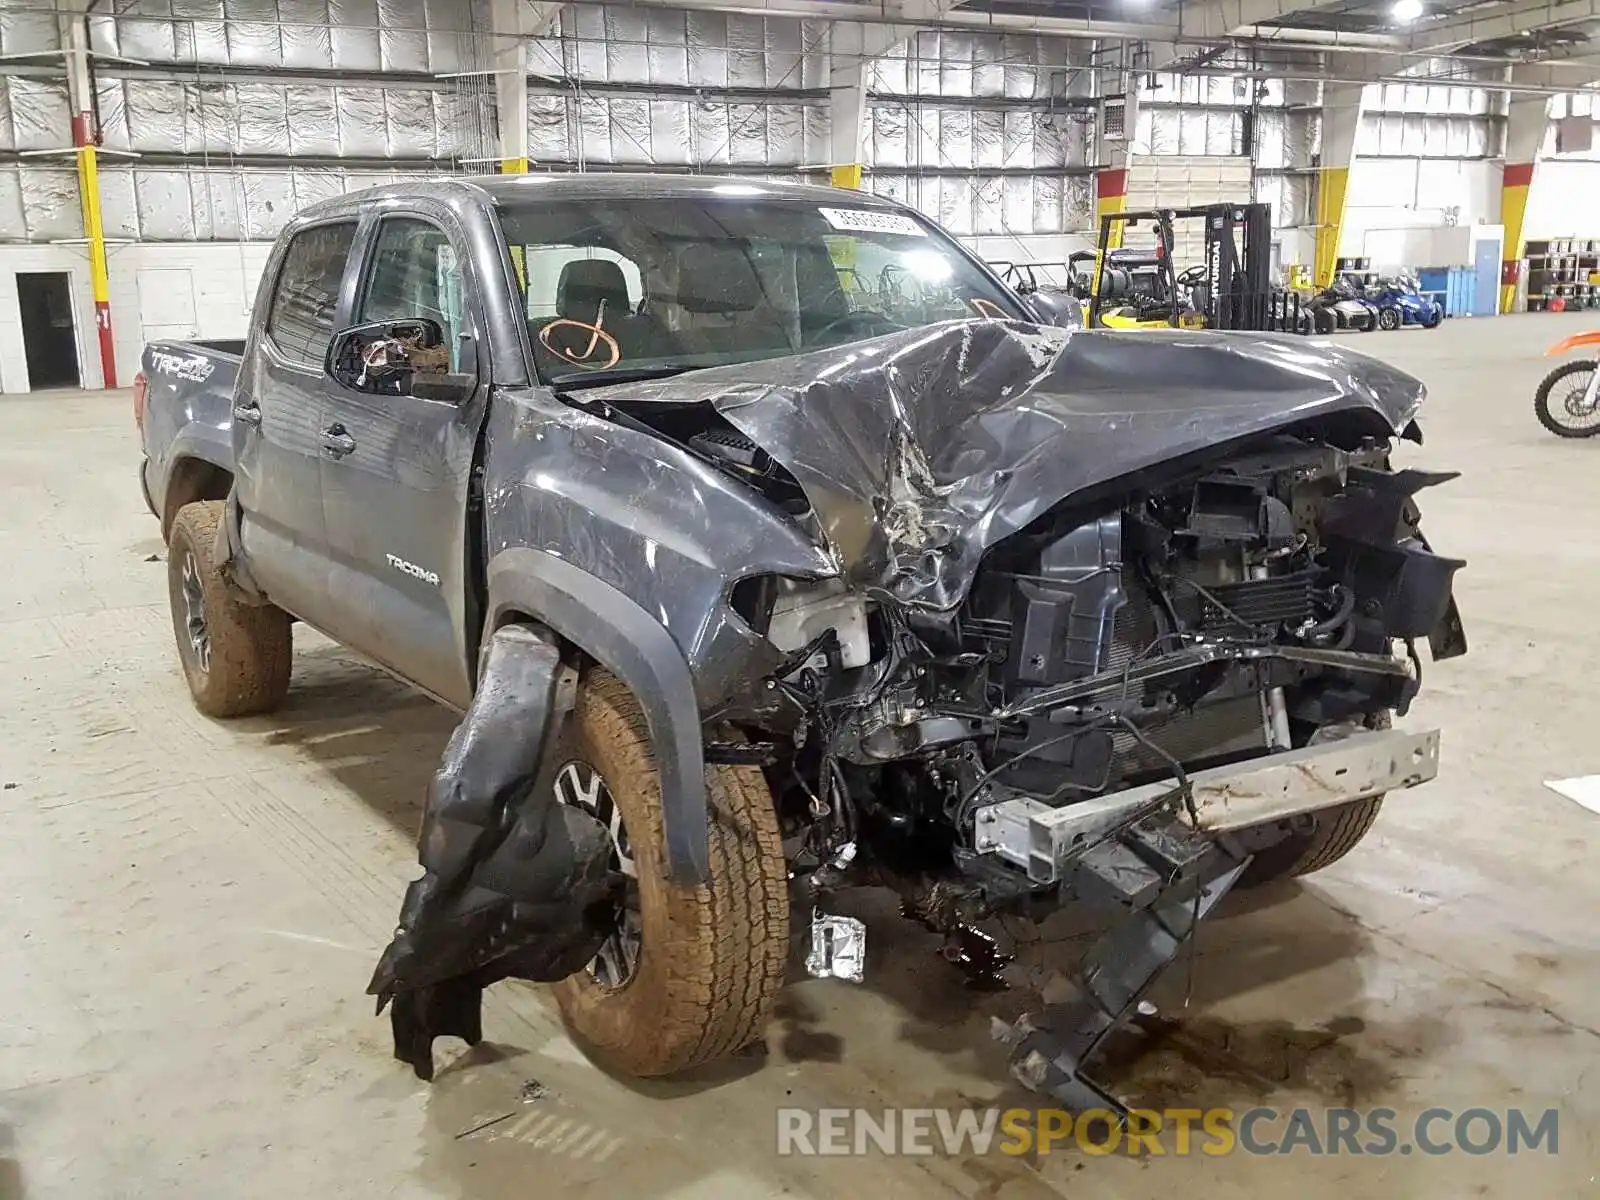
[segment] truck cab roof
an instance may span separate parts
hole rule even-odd
[[[848,202],[852,208],[900,209],[899,204],[862,191],[845,191],[827,186],[705,175],[675,174],[583,172],[489,176],[437,177],[378,186],[326,200],[304,208],[296,219],[303,224],[352,212],[374,202],[415,200],[422,197],[450,204],[494,204],[536,198],[558,201],[601,199],[693,199],[718,196],[788,200],[818,204]]]

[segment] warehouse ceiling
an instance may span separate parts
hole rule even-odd
[[[686,0],[691,6],[888,22],[972,28],[990,25],[998,29],[1151,44],[1154,68],[1203,62],[1220,47],[1320,50],[1339,63],[1328,67],[1329,75],[1381,78],[1397,75],[1470,75],[1492,85],[1496,70],[1521,64],[1554,64],[1537,76],[1541,86],[1587,87],[1600,72],[1600,0],[1336,0],[1331,4],[1300,0],[881,0],[877,4],[834,0],[706,0]],[[634,0],[641,4],[669,6],[684,0]]]

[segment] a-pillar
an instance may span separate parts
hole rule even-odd
[[[1512,94],[1509,100],[1501,202],[1501,222],[1504,227],[1500,298],[1500,312],[1510,312],[1515,303],[1520,281],[1525,243],[1524,226],[1528,197],[1547,127],[1548,96]]]
[[[830,179],[833,186],[858,189],[862,186],[868,67],[872,54],[881,52],[890,39],[881,30],[865,28],[859,24],[841,22],[835,25],[831,37],[832,61],[830,71]]]
[[[1349,177],[1362,110],[1363,84],[1324,84],[1322,107],[1320,164],[1316,180],[1316,213],[1314,259],[1314,279],[1317,289],[1326,288],[1333,283],[1342,234]]]

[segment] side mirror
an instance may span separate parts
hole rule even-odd
[[[1024,298],[1023,303],[1033,311],[1039,324],[1043,325],[1070,328],[1080,328],[1084,327],[1083,308],[1080,302],[1069,294],[1059,290],[1040,288]]]
[[[357,326],[340,331],[331,339],[324,366],[328,376],[343,386],[359,392],[378,395],[404,395],[459,404],[469,398],[477,385],[476,375],[450,372],[450,350],[441,324],[432,318],[419,317]]]

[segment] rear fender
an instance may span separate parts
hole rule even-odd
[[[1567,337],[1553,345],[1545,352],[1545,356],[1561,356],[1581,347],[1600,346],[1600,331],[1592,331]]]

